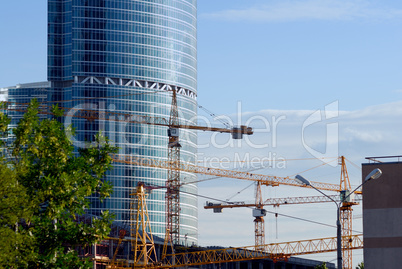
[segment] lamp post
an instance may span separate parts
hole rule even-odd
[[[365,180],[356,188],[346,196],[338,203],[332,198],[320,190],[315,187],[316,186],[311,185],[310,181],[300,175],[296,175],[295,180],[299,183],[304,185],[309,186],[321,193],[321,194],[325,196],[335,203],[337,207],[337,223],[336,221],[337,229],[337,269],[342,269],[342,244],[341,231],[340,210],[340,206],[347,198],[364,184],[370,180],[379,178],[382,174],[382,172],[380,169],[376,168],[370,174],[366,176]]]

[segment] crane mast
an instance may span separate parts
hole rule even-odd
[[[255,201],[256,207],[253,211],[255,231],[255,250],[258,251],[264,251],[265,239],[265,229],[264,216],[266,215],[266,211],[263,207],[262,195],[261,190],[261,183],[257,181],[256,188],[256,193],[255,195],[256,199]]]
[[[339,164],[341,165],[340,190],[341,189],[340,193],[342,204],[340,208],[340,216],[342,231],[341,229],[342,243],[342,249],[343,263],[342,268],[347,269],[352,269],[352,251],[350,245],[350,241],[352,237],[352,206],[359,204],[349,197],[345,201],[344,197],[348,196],[351,190],[351,186],[347,170],[344,156],[341,156]]]
[[[173,127],[179,125],[177,101],[177,94],[175,90],[173,90],[173,94],[170,114],[168,134],[169,143],[168,144],[168,162],[169,164],[168,175],[166,183],[166,231],[169,232],[170,239],[173,244],[180,244],[180,170],[177,169],[180,163],[180,150],[181,146],[179,142],[179,129]]]

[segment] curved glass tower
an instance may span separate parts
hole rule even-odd
[[[72,139],[76,147],[87,147],[94,139],[94,135],[101,131],[119,148],[119,154],[144,156],[159,159],[167,159],[167,127],[132,123],[129,115],[144,115],[169,120],[172,91],[177,91],[180,124],[195,124],[197,106],[196,97],[197,74],[196,63],[196,0],[48,0],[48,80],[52,82],[52,100],[60,103],[62,107],[121,113],[114,114],[118,121],[111,119],[90,121],[74,117],[66,117],[66,124],[71,123],[76,131]],[[138,181],[153,186],[165,186],[167,170],[115,163],[107,178],[114,186],[112,197],[101,203],[94,198],[89,214],[99,215],[102,210],[108,209],[116,214],[116,222],[127,225],[130,220],[130,194]],[[187,243],[197,242],[197,203],[195,194],[197,190],[195,184],[186,184],[180,197],[181,205],[180,232],[182,243],[186,237]],[[155,235],[163,237],[165,233],[165,189],[152,189],[147,200],[152,230]],[[196,134],[192,131],[180,129],[181,161],[195,163],[196,153]],[[181,173],[181,182],[195,182],[195,176],[191,174]],[[71,110],[69,115],[74,116],[77,110]]]

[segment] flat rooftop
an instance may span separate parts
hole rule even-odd
[[[397,155],[393,156],[385,156],[371,157],[367,157],[364,159],[368,160],[368,164],[372,164],[377,163],[375,164],[384,163],[398,163],[402,162],[402,155]]]

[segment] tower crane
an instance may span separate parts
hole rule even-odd
[[[146,195],[144,189],[145,187],[143,183],[139,182],[136,189],[135,193],[132,193],[131,203],[130,207],[131,229],[132,246],[134,254],[134,263],[135,267],[146,267],[150,264],[156,264],[158,261],[150,223],[146,201]]]
[[[90,121],[99,120],[105,120],[162,126],[168,127],[168,174],[166,182],[166,229],[170,234],[171,240],[174,244],[178,244],[180,239],[180,169],[177,168],[180,164],[180,150],[181,146],[179,140],[179,129],[183,129],[207,131],[225,133],[230,133],[233,139],[242,139],[244,135],[249,135],[253,134],[252,128],[244,126],[229,128],[222,128],[180,124],[178,115],[177,96],[176,90],[172,89],[172,100],[169,120],[161,117],[153,117],[145,115],[138,115],[112,112],[103,110],[58,107],[64,111],[64,117],[73,117],[86,119]],[[25,103],[7,102],[3,102],[8,105],[7,111],[25,112],[29,104]],[[52,106],[41,104],[38,108],[38,114],[53,115]]]
[[[199,166],[187,163],[177,162],[177,165],[173,166],[168,161],[162,160],[157,160],[138,156],[128,155],[114,155],[112,157],[115,162],[125,163],[134,165],[166,169],[176,169],[182,171],[223,177],[240,179],[254,181],[257,183],[256,196],[256,203],[248,206],[256,207],[253,212],[255,227],[255,250],[260,249],[265,241],[264,221],[265,211],[263,208],[261,193],[261,185],[275,186],[284,185],[302,187],[306,186],[299,184],[290,177],[281,177],[229,170]],[[314,182],[314,186],[322,190],[340,191],[340,185],[327,183]],[[239,205],[235,206],[229,205],[226,207],[244,207],[245,205]],[[219,208],[221,206],[212,204],[208,206],[215,206],[215,208]]]
[[[206,250],[191,252],[172,253],[168,254],[164,251],[161,259],[158,259],[156,252],[151,230],[146,203],[145,186],[139,182],[134,195],[131,210],[133,216],[132,218],[137,220],[131,223],[132,227],[131,235],[132,239],[125,239],[132,243],[134,255],[133,266],[127,261],[108,268],[122,269],[131,268],[171,268],[202,265],[206,264],[253,260],[262,259],[271,259],[275,261],[287,260],[291,256],[330,252],[337,250],[336,237],[303,240],[281,243],[263,244],[259,250],[252,247],[246,247],[230,248]],[[361,249],[363,246],[362,235],[354,235],[349,238],[349,245],[350,249]],[[110,263],[107,259],[99,259],[94,259],[100,263]],[[165,240],[165,246],[168,242],[168,236]],[[124,241],[120,237],[119,242]]]
[[[250,127],[243,126],[231,128],[220,128],[191,125],[181,125],[175,118],[177,115],[177,107],[176,92],[173,90],[172,109],[169,121],[161,117],[152,117],[145,115],[137,115],[104,111],[91,109],[61,108],[65,110],[65,116],[70,117],[83,118],[89,120],[108,120],[160,126],[165,126],[169,128],[169,147],[173,152],[172,157],[166,162],[160,160],[142,161],[135,160],[134,164],[144,166],[144,162],[150,164],[145,166],[164,168],[173,171],[183,171],[213,175],[231,178],[236,178],[260,182],[261,185],[269,185],[274,186],[283,185],[303,187],[288,177],[280,177],[263,175],[212,168],[198,167],[194,165],[180,163],[180,156],[179,152],[180,144],[178,138],[178,129],[184,129],[231,133],[233,139],[240,139],[245,134],[250,136],[253,132]],[[173,195],[167,195],[167,200],[172,199],[171,207],[167,206],[172,218],[167,217],[167,226],[171,228],[172,241],[178,244],[179,232],[179,219],[178,215],[180,210],[179,201],[179,196],[175,196],[180,185],[178,178],[177,173],[171,173],[172,176],[167,181],[167,188]],[[332,191],[348,191],[347,186],[350,191],[350,181],[348,187],[345,179],[340,185],[316,182],[312,182],[317,189]],[[342,208],[343,213],[342,218],[344,225],[351,225],[351,206],[356,203],[349,201],[344,201]],[[28,104],[22,103],[6,102],[9,106],[7,110],[12,111],[25,112]],[[39,114],[53,115],[51,106],[41,104],[38,110]],[[119,157],[113,159],[118,162],[127,162],[127,157]],[[345,240],[343,244],[347,245],[349,240]],[[130,157],[130,164],[134,159]],[[343,178],[347,177],[347,171]],[[344,261],[350,261],[349,258]]]
[[[336,237],[313,239],[279,243],[264,244],[257,250],[250,246],[244,247],[216,249],[176,253],[167,254],[164,252],[161,259],[158,259],[155,250],[155,244],[153,240],[146,203],[146,196],[144,190],[145,186],[139,183],[134,194],[131,210],[138,221],[132,223],[132,239],[112,238],[108,238],[108,240],[116,240],[130,242],[133,246],[134,258],[132,266],[128,261],[117,264],[110,265],[106,268],[122,269],[131,268],[171,268],[193,266],[218,263],[264,259],[271,259],[275,261],[285,261],[291,256],[331,252],[337,250]],[[354,235],[349,238],[350,249],[361,249],[363,245],[362,235]],[[105,264],[110,264],[110,261],[104,258],[98,259],[94,257],[95,261]],[[166,245],[169,240],[165,240]],[[142,233],[138,233],[141,229]]]
[[[180,162],[180,150],[181,146],[179,140],[179,126],[180,126],[178,113],[177,96],[176,90],[172,90],[172,101],[168,129],[169,142],[168,145],[168,164],[169,162],[168,177],[166,183],[167,190],[166,191],[166,223],[167,229],[165,230],[170,232],[170,240],[175,244],[179,244],[180,240],[180,169],[178,169]],[[239,128],[227,129],[221,129],[220,132],[230,132],[233,139],[241,139],[243,134],[247,134],[249,135],[253,133],[251,128],[246,128],[244,125]],[[211,130],[205,127],[196,126],[201,130]]]
[[[339,159],[339,165],[341,165],[341,173],[339,189],[340,195],[334,195],[330,196],[335,201],[342,202],[342,206],[340,207],[341,213],[340,215],[342,228],[342,241],[343,269],[352,269],[352,249],[350,246],[349,240],[352,236],[352,206],[360,204],[357,202],[363,199],[360,191],[354,198],[350,199],[350,195],[346,200],[343,198],[349,195],[351,188],[350,180],[349,179],[344,156],[340,156]],[[327,196],[310,196],[308,197],[299,197],[277,198],[268,199],[263,203],[259,205],[262,208],[267,205],[279,206],[280,205],[298,204],[332,202]],[[214,212],[220,212],[224,208],[247,207],[257,207],[257,199],[255,204],[248,204],[240,202],[224,204],[215,204],[207,202],[205,209],[214,209]],[[257,240],[257,236],[261,234],[263,227],[259,229],[255,228],[256,245],[256,250],[259,246],[257,244],[262,240]],[[254,222],[256,222],[255,218]]]

